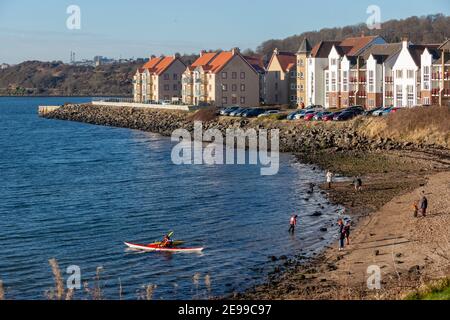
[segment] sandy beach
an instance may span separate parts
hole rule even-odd
[[[264,285],[257,287],[238,298],[251,299],[402,299],[407,294],[431,280],[442,278],[450,274],[450,188],[449,156],[444,152],[438,154],[404,153],[385,153],[381,155],[340,155],[332,154],[324,160],[313,159],[309,156],[309,160],[349,175],[365,170],[362,175],[364,183],[362,192],[356,193],[349,182],[335,183],[332,190],[328,190],[326,185],[321,186],[333,202],[342,204],[353,221],[350,245],[339,253],[337,241],[318,257],[306,264],[296,264]],[[377,290],[368,290],[367,281],[370,276],[367,272],[369,266],[378,266],[381,271],[381,288]],[[421,198],[424,191],[429,204],[427,217],[413,217],[413,203]],[[378,157],[383,157],[384,165],[377,166]],[[349,158],[353,162],[354,166],[348,167]]]

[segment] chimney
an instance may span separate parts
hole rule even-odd
[[[155,59],[157,57],[155,55],[151,55],[150,59]]]
[[[237,47],[231,49],[232,53],[233,56],[239,54],[240,53],[240,49]]]
[[[206,50],[201,50],[200,55],[201,58],[206,52]]]
[[[409,43],[408,38],[407,36],[403,36],[402,39],[402,47],[403,49],[407,49],[408,47],[408,41]]]
[[[279,50],[280,49],[276,48],[275,47],[274,52],[275,55],[279,55]]]

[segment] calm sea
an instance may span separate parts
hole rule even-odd
[[[80,266],[82,282],[92,287],[97,268],[102,267],[100,284],[105,298],[118,300],[121,286],[123,299],[140,299],[146,285],[156,285],[153,299],[191,299],[222,295],[243,290],[265,279],[275,265],[268,257],[286,255],[311,254],[322,249],[334,237],[333,226],[339,208],[330,205],[318,191],[312,196],[306,193],[308,183],[322,181],[325,173],[295,162],[292,155],[282,154],[279,174],[272,176],[260,176],[260,167],[247,165],[179,166],[172,164],[170,156],[172,145],[170,139],[154,134],[131,130],[38,118],[36,106],[88,101],[83,98],[0,98],[0,278],[4,284],[7,299],[44,299],[54,283],[48,260],[56,257],[65,278],[67,266]],[[185,240],[188,246],[202,246],[206,248],[203,254],[182,254],[138,253],[126,251],[123,241],[147,243],[161,238],[168,230],[174,230],[176,239]],[[287,233],[290,214],[299,213],[299,228],[295,237]],[[83,292],[75,292],[75,298],[86,298]],[[316,210],[324,214],[319,217],[310,215]],[[327,227],[330,232],[320,232],[321,227]]]

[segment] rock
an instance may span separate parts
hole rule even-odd
[[[374,253],[375,257],[376,256],[380,255],[380,251],[379,250],[375,250]]]
[[[279,260],[287,260],[287,256],[285,255],[283,255],[279,257]]]
[[[319,230],[322,232],[327,232],[328,230],[328,229],[324,227]]]
[[[274,262],[278,260],[279,259],[275,256],[270,256],[272,257],[269,257],[272,262]]]
[[[398,258],[402,257],[402,253],[398,253],[394,256]]]
[[[311,214],[311,216],[318,217],[322,215],[322,213],[318,211],[315,211],[315,212]]]

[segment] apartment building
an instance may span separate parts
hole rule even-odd
[[[296,59],[297,67],[296,74],[297,78],[296,85],[296,98],[297,106],[301,108],[305,108],[307,101],[307,70],[308,64],[307,62],[311,52],[312,48],[307,38],[305,38],[302,42],[296,55]]]
[[[199,105],[211,105],[221,107],[236,105],[247,107],[258,106],[260,102],[260,76],[253,66],[241,54],[239,48],[234,48],[230,51],[215,52],[207,53],[202,51],[200,56],[192,65],[187,67],[182,76],[182,98],[184,103]]]
[[[133,94],[135,102],[143,103],[153,101],[158,102],[164,100],[181,99],[181,92],[182,88],[181,83],[181,78],[186,66],[177,56],[157,57],[153,56],[150,60],[137,70],[133,80]]]
[[[283,52],[275,49],[266,70],[266,88],[265,92],[266,98],[266,104],[273,105],[297,105],[297,72],[296,68],[297,62],[296,54],[287,52]]]

